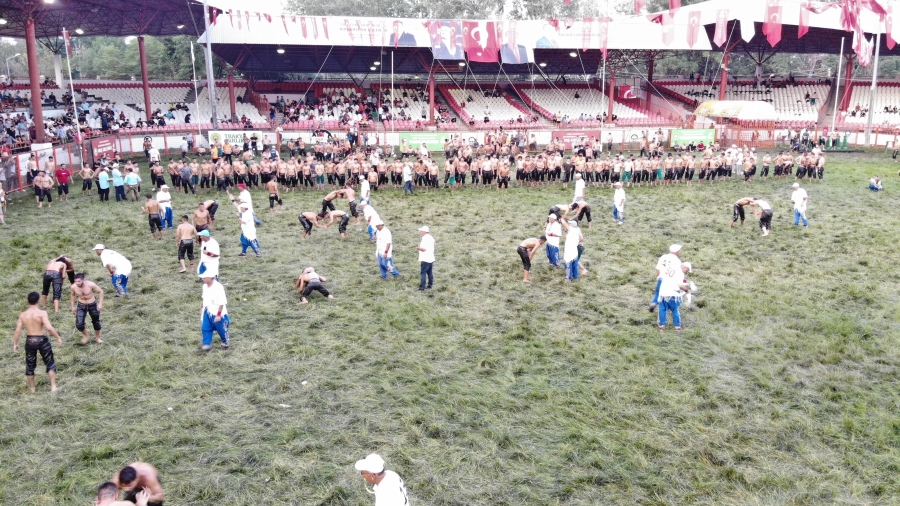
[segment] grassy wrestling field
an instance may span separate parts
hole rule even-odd
[[[378,191],[372,201],[393,232],[399,280],[382,281],[364,229],[351,223],[348,239],[340,240],[336,226],[302,242],[298,213],[318,209],[323,191],[286,194],[283,215],[268,217],[263,192],[254,192],[264,258],[239,258],[239,226],[229,206],[222,206],[214,235],[222,246],[221,276],[230,301],[233,349],[200,354],[200,285],[192,275],[179,275],[171,230],[165,242],[153,242],[138,203],[117,204],[74,195],[71,201],[38,211],[31,195],[14,195],[0,237],[0,317],[6,337],[0,367],[0,505],[89,504],[98,485],[130,461],[149,461],[160,470],[170,505],[372,505],[353,462],[376,451],[405,479],[412,505],[785,504],[897,504],[900,500],[900,376],[897,250],[900,196],[895,165],[880,154],[830,156],[825,182],[804,184],[810,195],[809,230],[790,226],[790,180],[629,189],[624,226],[610,219],[611,190],[588,189],[594,212],[593,230],[585,229],[587,277],[565,285],[563,271],[549,269],[542,249],[535,258],[534,283],[524,286],[516,247],[522,239],[540,235],[549,206],[571,200],[571,188],[512,189],[506,194],[470,189],[403,197],[401,190]],[[111,295],[110,281],[91,247],[98,241],[130,258],[134,265],[127,300],[107,298],[103,316],[105,344],[80,347],[65,283],[63,313],[50,316],[66,343],[55,347],[61,390],[54,396],[39,362],[37,394],[26,392],[23,352],[12,354],[10,339],[27,292],[40,289],[45,262],[63,252]],[[681,243],[701,292],[683,313],[685,331],[658,331],[647,306],[653,288],[655,260],[674,242]],[[772,236],[763,239],[752,216],[743,228],[728,229],[733,201],[746,195],[767,198],[775,210]],[[438,243],[434,291],[418,293],[417,229],[428,223]],[[309,264],[325,276],[336,298],[299,306],[292,280]],[[175,216],[193,211],[199,198],[175,195]],[[876,194],[865,189],[870,175],[881,174],[887,190]]]

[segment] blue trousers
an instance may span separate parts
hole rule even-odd
[[[424,262],[420,262],[421,269],[420,270],[420,284],[419,289],[423,289],[432,287],[433,283],[433,262],[426,262],[422,261]]]
[[[171,207],[165,208],[165,213],[163,214],[162,219],[163,228],[173,228],[173,212]]]
[[[375,228],[370,225],[369,225],[367,231],[368,229],[368,232],[370,240],[373,240],[375,237]]]
[[[651,301],[652,304],[658,304],[659,302],[659,292],[662,281],[662,279],[658,277],[655,287],[653,297]]]
[[[568,280],[579,279],[579,261],[577,257],[575,260],[566,263],[566,279]]]
[[[553,246],[548,243],[546,246],[546,252],[550,265],[555,266],[553,267],[559,266],[560,261],[559,246]]]
[[[125,189],[124,185],[121,186],[115,186],[115,194],[116,202],[120,202],[120,200],[128,201],[125,191]]]
[[[413,185],[411,179],[410,181],[406,181],[404,184],[404,195],[408,194],[406,193],[408,192],[414,194],[414,190]]]
[[[119,275],[113,274],[111,277],[111,281],[113,286],[116,290],[118,294],[127,294],[127,285],[129,280],[128,276],[123,275]]]
[[[215,315],[208,312],[204,311],[201,323],[202,343],[205,346],[211,346],[214,332],[218,334],[223,345],[228,345],[228,329],[230,324],[230,320],[227,314],[222,316],[219,322],[215,322]]]
[[[678,297],[665,297],[659,300],[659,326],[666,326],[667,317],[667,311],[672,311],[672,322],[675,327],[681,327],[681,321],[679,309],[682,300]]]
[[[622,222],[624,221],[624,211],[621,213],[619,213],[617,206],[613,206],[613,214],[614,220]]]
[[[869,189],[873,191],[879,191],[882,190],[874,185],[869,185]]]
[[[805,212],[801,212],[795,209],[794,210],[794,225],[798,225],[801,220],[802,220],[803,224],[804,227],[808,226],[808,221],[806,217],[806,213]]]
[[[242,234],[240,239],[242,248],[242,254],[246,254],[248,248],[252,249],[256,255],[261,255],[260,247],[257,239],[250,241]]]
[[[400,274],[396,269],[393,262],[392,258],[386,258],[378,254],[378,262],[382,280],[383,279],[386,279],[389,272],[395,277],[399,276]]]

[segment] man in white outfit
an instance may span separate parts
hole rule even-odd
[[[625,193],[621,182],[616,182],[615,185],[613,212],[614,220],[621,224],[624,222],[624,207],[626,198]]]
[[[791,198],[794,214],[794,225],[797,226],[800,222],[802,220],[804,228],[808,228],[808,220],[806,216],[808,197],[806,190],[800,187],[799,183],[794,183]]]
[[[375,506],[410,506],[404,482],[396,472],[386,469],[384,460],[377,454],[373,453],[355,463],[355,469],[360,472],[365,481],[373,485],[375,500]]]

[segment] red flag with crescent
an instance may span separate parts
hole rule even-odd
[[[302,38],[307,38],[307,31],[306,18],[305,16],[301,16],[301,23],[300,21],[301,27]]]
[[[689,46],[693,48],[697,41],[699,33],[701,18],[701,11],[693,11],[689,13],[687,41]]]
[[[592,18],[584,18],[582,21],[582,45],[583,51],[587,51],[590,45],[592,26],[594,19]]]
[[[322,17],[323,33],[325,39],[330,39],[328,30],[327,19],[326,17]]]
[[[770,0],[770,5],[768,5],[766,13],[766,22],[763,27],[763,31],[766,35],[770,46],[774,47],[780,42],[782,34],[782,14],[783,8],[779,5],[774,5],[772,1]]]
[[[211,10],[211,23],[214,27],[216,25],[219,9],[212,7]]]
[[[66,52],[68,57],[72,57],[73,53],[71,41],[69,32],[65,29],[63,29],[63,35]]]
[[[729,9],[717,10],[715,34],[714,35],[714,42],[718,47],[723,47],[727,39],[727,26]]]
[[[892,15],[893,5],[889,3],[885,8],[886,12],[884,19],[885,21],[885,28],[886,42],[888,49],[892,50],[896,43],[892,33]]]
[[[645,6],[646,2],[646,0],[634,0],[634,11],[636,15],[639,15],[641,11]]]
[[[606,17],[598,18],[599,30],[599,43],[601,52],[603,56],[603,60],[607,58],[608,46],[608,30],[610,18]]]

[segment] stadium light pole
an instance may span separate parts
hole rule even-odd
[[[204,19],[206,38],[206,46],[205,55],[207,75],[207,83],[210,102],[213,128],[218,129],[219,127],[217,115],[216,99],[211,47],[211,39],[209,17],[209,9],[208,0],[204,0]]]

